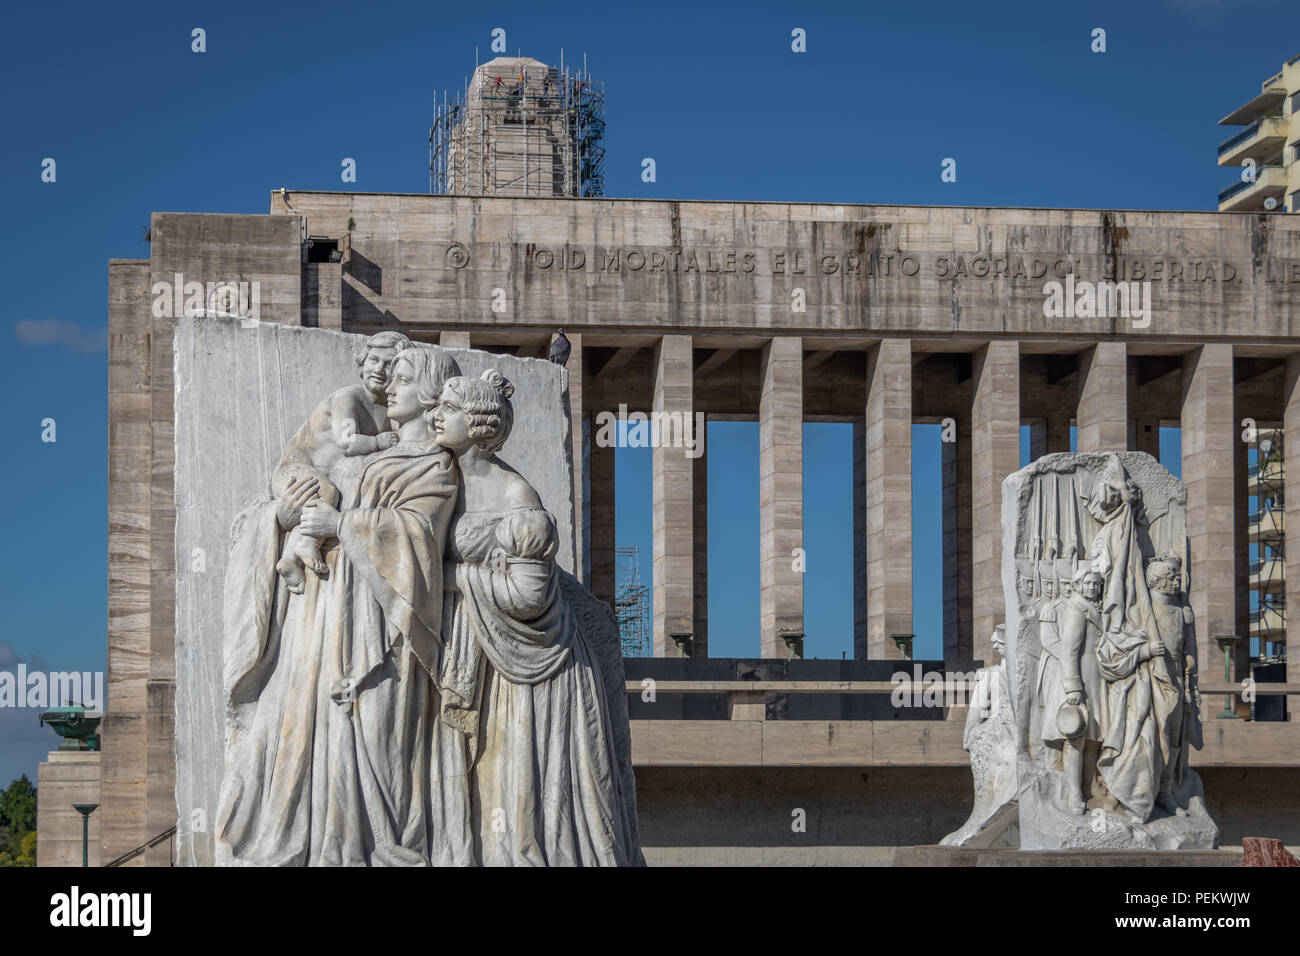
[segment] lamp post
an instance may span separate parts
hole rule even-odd
[[[903,660],[911,660],[913,653],[913,645],[916,635],[899,633],[890,635],[892,639],[896,644]]]
[[[1214,637],[1224,653],[1224,661],[1225,683],[1231,685],[1232,680],[1231,667],[1231,652],[1239,638],[1235,635],[1222,635]],[[1239,719],[1239,715],[1232,710],[1232,694],[1230,688],[1224,697],[1224,711],[1217,715],[1217,719]]]
[[[83,867],[88,867],[88,822],[90,814],[100,805],[96,804],[73,804],[74,808],[82,815],[83,821]]]

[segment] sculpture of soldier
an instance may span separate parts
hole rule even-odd
[[[1029,559],[1018,559],[1016,563],[1017,573],[1017,590],[1022,604],[1027,605],[1031,604],[1038,598],[1038,592],[1036,584],[1036,561]]]
[[[1054,561],[1050,560],[1040,561],[1038,568],[1039,592],[1041,607],[1045,608],[1059,597],[1058,580]]]
[[[1061,752],[1066,784],[1066,802],[1070,812],[1082,814],[1086,808],[1083,784],[1084,751],[1089,741],[1099,744],[1102,738],[1100,720],[1104,689],[1097,662],[1096,647],[1101,628],[1100,600],[1103,586],[1102,576],[1085,565],[1075,573],[1070,596],[1043,607],[1039,619],[1042,650],[1035,690],[1038,732],[1046,745]]]
[[[1165,649],[1165,668],[1153,669],[1153,699],[1157,721],[1160,726],[1163,763],[1156,802],[1166,813],[1185,812],[1175,804],[1174,790],[1181,783],[1191,748],[1201,749],[1202,736],[1196,687],[1197,662],[1192,610],[1183,603],[1181,596],[1181,558],[1173,555],[1151,560],[1147,565],[1146,580],[1152,598],[1152,622]]]

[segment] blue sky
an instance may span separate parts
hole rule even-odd
[[[0,197],[7,222],[0,238],[10,278],[0,309],[0,360],[10,396],[7,466],[0,475],[9,547],[0,551],[5,613],[0,621],[0,670],[20,660],[54,669],[103,670],[106,664],[106,276],[109,257],[146,257],[145,231],[152,211],[266,213],[271,188],[426,192],[427,132],[435,90],[460,86],[497,26],[506,29],[508,47],[546,61],[582,55],[607,88],[607,194],[613,197],[1209,210],[1229,177],[1215,167],[1218,118],[1245,101],[1300,48],[1300,10],[1286,0],[1053,3],[677,3],[590,6],[525,5],[172,3],[12,5],[0,36],[0,70],[4,73]],[[805,433],[807,514],[809,655],[834,658],[852,647],[846,507],[851,503],[847,427],[809,426]],[[736,492],[714,495],[711,620],[714,655],[757,653],[757,452],[754,426],[723,424],[709,429],[710,452],[737,461]],[[648,455],[620,451],[618,543],[639,545],[649,575]],[[0,711],[0,784],[35,765],[54,740],[29,711]],[[938,485],[925,440],[915,442],[918,500]],[[932,509],[917,509],[918,562],[933,538]],[[937,622],[918,612],[919,651],[937,647]],[[343,156],[358,161],[355,187],[338,179]],[[641,158],[656,158],[657,183],[640,181]],[[957,159],[957,182],[940,182],[940,161]],[[1094,27],[1107,30],[1107,53],[1089,51]],[[807,53],[791,52],[791,30],[806,30]],[[207,53],[190,51],[194,27],[206,30]],[[56,160],[56,182],[40,181],[44,158]],[[58,423],[55,443],[39,438],[46,417]]]

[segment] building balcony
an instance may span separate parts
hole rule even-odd
[[[1250,485],[1250,494],[1268,497],[1284,488],[1284,475],[1283,460],[1280,454],[1265,460],[1262,464],[1258,463],[1249,467],[1248,472],[1248,477]]]
[[[1223,166],[1240,167],[1246,159],[1252,159],[1258,164],[1278,155],[1285,145],[1288,134],[1288,120],[1281,116],[1264,116],[1220,144],[1218,148],[1218,165]]]
[[[1264,560],[1252,563],[1250,571],[1250,589],[1266,594],[1285,594],[1285,565],[1283,559],[1271,557]]]
[[[1283,78],[1280,72],[1264,84],[1264,89],[1260,94],[1219,121],[1219,125],[1240,126],[1252,123],[1265,116],[1281,113],[1286,95],[1285,87],[1280,85],[1272,86]]]
[[[1283,511],[1271,509],[1253,513],[1249,516],[1248,533],[1250,542],[1268,545],[1274,545],[1284,537],[1285,531],[1285,520]]]
[[[1283,203],[1287,188],[1288,178],[1286,168],[1279,166],[1261,166],[1256,169],[1256,178],[1254,182],[1245,181],[1237,182],[1219,192],[1219,211],[1264,211],[1265,201],[1271,198],[1277,200],[1279,205]]]
[[[1250,617],[1250,637],[1273,642],[1285,641],[1285,607],[1281,605],[1262,605],[1259,609],[1251,612]]]

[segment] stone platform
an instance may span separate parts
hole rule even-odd
[[[894,855],[893,866],[948,867],[1201,867],[1239,867],[1242,862],[1242,851],[1238,848],[1185,851],[1094,851],[1086,850],[1032,851],[1013,849],[983,849],[964,847],[913,846],[898,848]]]

